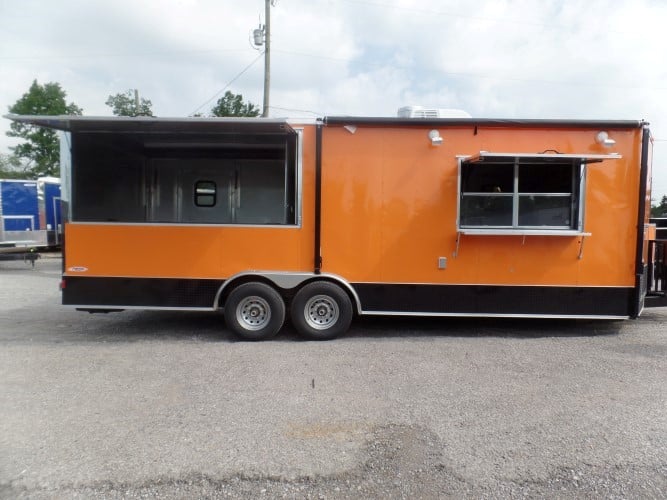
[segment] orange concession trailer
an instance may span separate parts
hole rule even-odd
[[[346,332],[354,315],[476,316],[635,319],[648,304],[665,305],[664,263],[656,262],[655,232],[649,224],[652,138],[644,121],[599,121],[330,117],[315,121],[234,118],[190,119],[11,115],[12,120],[63,131],[61,145],[62,196],[65,225],[62,295],[64,304],[92,312],[124,309],[223,310],[229,329],[248,339],[263,339],[277,334],[288,315],[296,329],[308,338],[327,339]]]

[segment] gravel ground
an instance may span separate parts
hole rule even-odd
[[[544,498],[667,498],[667,311],[653,308],[636,321],[596,322],[587,321],[358,319],[347,336],[331,342],[302,342],[289,327],[272,342],[240,342],[226,331],[221,317],[214,314],[132,311],[92,316],[58,306],[59,258],[48,254],[32,268],[21,262],[0,262],[0,498]]]

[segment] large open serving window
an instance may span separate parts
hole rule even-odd
[[[584,233],[584,222],[587,164],[621,158],[619,154],[562,154],[553,152],[541,153],[495,153],[483,151],[473,157],[459,157],[458,205],[457,228],[459,233],[466,234],[579,235]]]
[[[68,140],[64,142],[71,156],[65,164],[66,189],[69,196],[69,221],[76,222],[114,223],[269,225],[298,226],[300,222],[301,158],[300,131],[292,128],[285,120],[220,118],[214,119],[177,119],[108,117],[19,117],[21,121],[66,131]]]

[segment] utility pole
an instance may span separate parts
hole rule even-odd
[[[139,116],[140,102],[138,89],[134,89],[135,107],[135,116]]]
[[[264,84],[263,111],[261,116],[265,118],[269,116],[270,72],[270,57],[271,35],[270,8],[275,4],[277,0],[265,0],[265,25],[260,24],[258,28],[252,31],[252,43],[254,48],[258,50],[263,44],[265,48],[264,53]]]
[[[270,46],[271,42],[270,15],[271,0],[265,0],[265,28],[264,36],[265,40],[264,67],[264,85],[263,108],[262,117],[267,118],[269,115],[269,104],[270,82]]]

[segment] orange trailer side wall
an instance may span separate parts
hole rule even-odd
[[[455,257],[458,184],[457,155],[473,155],[482,150],[497,152],[540,152],[551,149],[564,153],[609,153],[594,142],[595,129],[478,128],[476,134],[472,126],[439,129],[445,143],[433,148],[427,138],[429,129],[411,126],[406,128],[359,126],[353,134],[338,126],[323,127],[322,178],[322,271],[337,274],[350,282],[608,286],[634,287],[635,279],[636,230],[642,129],[612,131],[617,146],[611,149],[623,157],[587,166],[584,230],[592,235],[585,238],[581,260],[581,236],[462,236]],[[303,132],[302,227],[193,226],[67,223],[66,228],[65,275],[147,277],[226,278],[242,271],[312,271],[314,258],[315,166],[315,127],[306,125]],[[438,269],[438,257],[447,257],[447,269]]]
[[[458,177],[457,155],[473,155],[482,151],[521,153],[555,150],[561,153],[605,154],[611,152],[595,142],[596,129],[560,129],[465,127],[439,129],[445,143],[432,147],[427,135],[430,128],[401,128],[360,126],[352,133],[341,126],[329,126],[324,128],[323,149],[322,237],[323,271],[341,275],[351,282],[607,286],[633,287],[635,283],[635,263],[641,143],[641,129],[612,131],[616,145],[611,151],[620,153],[622,158],[590,164],[587,169],[584,231],[588,232],[580,259],[581,236],[461,236],[456,257]],[[447,257],[447,269],[438,269],[438,257]]]
[[[256,270],[312,271],[314,258],[313,230],[314,195],[315,133],[313,127],[305,127],[303,133],[302,212],[302,226],[269,227],[193,225],[68,223],[65,227],[65,276],[157,277],[164,278],[227,278],[241,271]]]

